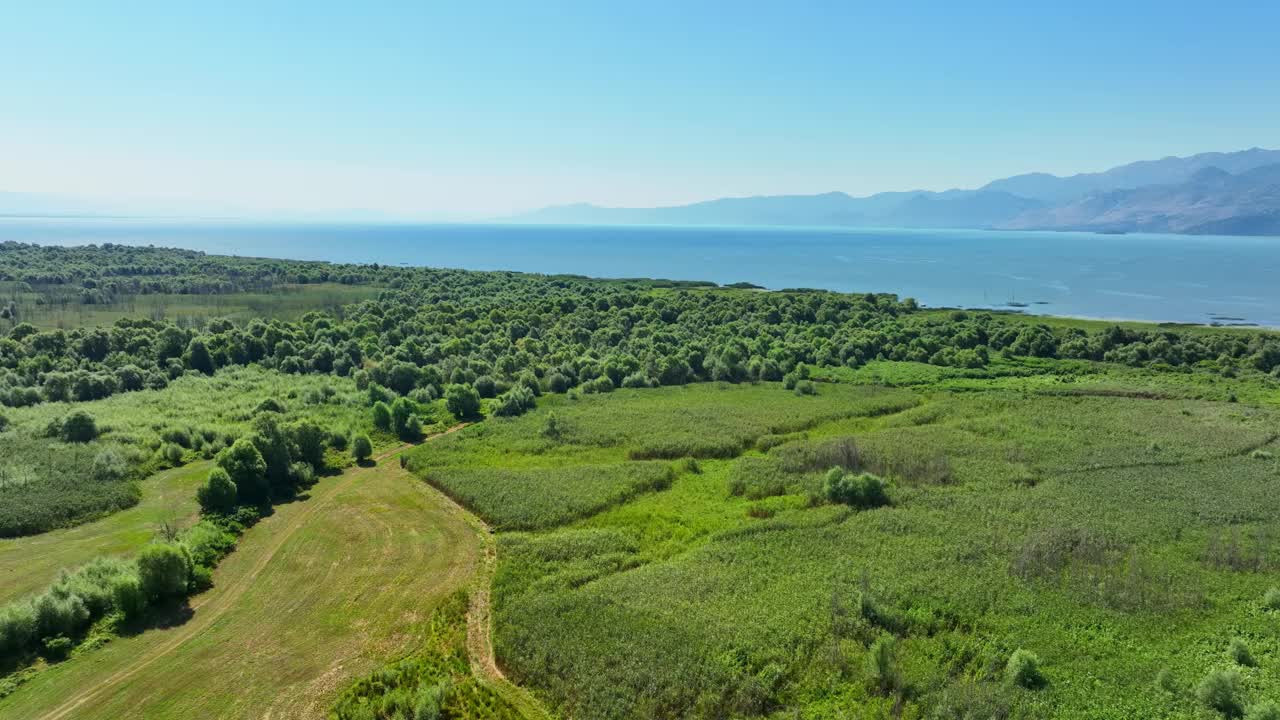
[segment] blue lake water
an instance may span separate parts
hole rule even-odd
[[[492,225],[405,225],[287,224],[80,219],[24,219],[0,219],[0,240],[68,245],[94,243],[150,244],[195,249],[213,253],[319,260],[552,273],[573,273],[601,277],[650,277],[755,283],[769,288],[808,287],[847,291],[893,292],[930,306],[1005,307],[1008,302],[1027,303],[1026,312],[1069,316],[1179,322],[1244,322],[1280,328],[1280,238],[948,230],[690,227],[584,227]]]

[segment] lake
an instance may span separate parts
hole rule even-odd
[[[305,224],[94,219],[0,219],[0,240],[66,245],[95,243],[150,244],[194,249],[214,253],[302,259],[587,275],[601,277],[649,277],[754,283],[773,289],[805,287],[847,291],[893,292],[930,306],[1007,307],[1009,303],[1025,304],[1027,312],[1067,316],[1200,323],[1249,323],[1280,328],[1280,238],[950,230],[816,228],[515,226],[511,225]]]

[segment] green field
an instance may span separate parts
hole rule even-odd
[[[472,527],[431,489],[408,479],[393,458],[372,469],[355,469],[321,481],[306,499],[285,505],[249,530],[239,547],[215,572],[213,589],[192,598],[190,608],[175,611],[174,623],[122,638],[44,670],[0,703],[0,718],[146,718],[323,718],[341,690],[356,678],[427,642],[433,610],[470,580],[480,544]]]
[[[804,717],[845,717],[852,707],[872,716],[920,717],[937,708],[1020,717],[1196,717],[1194,687],[1207,672],[1232,666],[1227,644],[1241,636],[1252,650],[1258,666],[1243,668],[1246,693],[1256,701],[1280,691],[1280,621],[1260,608],[1280,555],[1275,492],[1280,469],[1272,455],[1279,426],[1276,413],[1230,403],[1008,392],[995,383],[988,392],[933,391],[896,413],[788,421],[805,429],[765,453],[746,449],[738,459],[702,460],[694,472],[679,463],[672,489],[646,493],[552,532],[502,534],[496,593],[496,646],[507,672],[567,717],[666,717],[767,714],[793,707]],[[762,432],[772,423],[758,423],[764,393],[792,397],[770,387],[708,388],[644,392],[601,400],[630,429],[606,444],[551,442],[536,433],[547,416],[593,418],[594,401],[558,404],[505,426],[479,427],[416,453],[413,463],[425,477],[451,462],[512,468],[505,484],[471,499],[486,514],[521,513],[550,477],[566,493],[579,486],[589,496],[596,466],[575,461],[680,436],[681,420],[666,412],[676,400],[715,397],[717,423]],[[839,438],[852,438],[865,465],[888,469],[892,506],[862,513],[814,501],[813,463],[821,463]],[[882,634],[896,637],[896,692],[880,693],[865,671],[869,644]],[[1035,691],[1003,684],[1004,663],[1018,647],[1038,654],[1048,684]],[[758,498],[732,495],[729,484],[741,466],[764,464],[783,487]],[[852,402],[847,387],[823,386],[821,392]],[[946,458],[946,478],[923,460]],[[591,437],[611,437],[610,427],[591,426]],[[1156,686],[1163,670],[1175,692]],[[532,480],[530,468],[549,468],[541,480]]]
[[[182,467],[163,471],[141,483],[141,500],[136,506],[87,524],[27,537],[0,539],[0,604],[40,591],[52,582],[62,569],[78,567],[101,555],[130,555],[155,538],[162,525],[167,524],[179,527],[190,525],[198,512],[194,491],[208,474],[210,463],[202,461]]]

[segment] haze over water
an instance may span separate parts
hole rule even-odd
[[[1011,302],[1027,304],[1026,312],[1067,316],[1203,323],[1251,323],[1280,328],[1280,238],[944,230],[718,227],[284,224],[132,220],[11,218],[0,220],[0,240],[67,245],[114,243],[172,246],[223,254],[352,262],[589,275],[597,277],[654,277],[731,283],[745,280],[773,289],[807,287],[852,292],[893,292],[930,306],[1005,307]]]

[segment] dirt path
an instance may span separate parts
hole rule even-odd
[[[321,489],[319,494],[303,501],[304,508],[289,518],[284,526],[275,529],[270,542],[259,554],[249,571],[237,577],[229,583],[197,597],[191,605],[195,615],[180,627],[175,634],[164,642],[139,654],[125,667],[105,678],[69,696],[56,708],[40,716],[41,720],[63,720],[76,711],[170,654],[214,625],[254,584],[259,575],[272,561],[283,546],[319,512],[330,504],[335,496],[347,489],[371,468],[351,468],[342,474],[330,485]],[[379,454],[373,460],[381,461],[394,456],[411,446],[406,444]],[[465,425],[459,425],[426,439],[427,441],[456,431]]]
[[[467,620],[467,652],[472,671],[475,675],[495,690],[527,720],[552,720],[553,716],[536,697],[526,689],[509,681],[497,663],[493,645],[492,633],[491,588],[497,564],[497,542],[489,525],[442,492],[423,483],[439,496],[442,502],[455,509],[477,533],[483,548],[480,564],[471,589]]]

